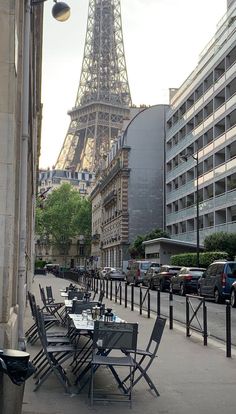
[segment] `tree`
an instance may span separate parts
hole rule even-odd
[[[205,238],[204,242],[204,246],[207,252],[208,251],[223,251],[228,253],[229,257],[229,258],[233,260],[236,255],[236,233],[218,232],[215,233],[210,235]]]
[[[164,231],[158,228],[153,230],[149,233],[145,235],[138,235],[131,245],[129,249],[129,252],[131,256],[131,258],[144,258],[145,256],[145,249],[142,243],[145,241],[154,239],[162,237],[169,238],[171,237]]]
[[[89,200],[82,198],[78,192],[69,184],[63,184],[57,189],[51,192],[41,205],[36,208],[36,233],[42,237],[47,239],[59,249],[60,253],[65,257],[67,256],[72,237],[73,238],[80,235],[84,235],[86,239],[90,241],[91,237],[91,204]]]

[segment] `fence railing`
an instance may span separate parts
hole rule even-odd
[[[156,306],[155,303],[155,298],[152,302],[152,310],[151,307],[151,302],[150,287],[139,286],[139,295],[133,283],[128,285],[126,282],[115,281],[111,280],[79,275],[75,272],[64,272],[63,277],[78,283],[87,288],[97,293],[103,289],[106,298],[122,305],[126,308],[129,307],[132,312],[136,308],[142,316],[144,311],[147,312],[147,317],[150,318],[151,310],[159,316],[161,315],[161,293],[159,287],[156,292]],[[207,320],[207,308],[205,298],[200,296],[186,294],[186,314],[185,318],[186,334],[187,338],[191,336],[191,331],[195,331],[199,333],[203,336],[203,342],[204,346],[207,346],[208,333]],[[231,340],[231,309],[230,302],[226,300],[226,305],[225,309],[226,313],[226,329],[225,333],[226,337],[226,356],[231,358],[231,349],[232,345]],[[174,303],[172,290],[170,288],[169,297],[169,329],[173,329],[174,317]]]

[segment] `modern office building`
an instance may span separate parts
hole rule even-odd
[[[219,22],[215,35],[203,51],[200,56],[198,65],[178,90],[171,90],[170,109],[167,115],[166,148],[166,229],[173,239],[191,242],[196,242],[197,222],[196,212],[199,205],[199,232],[201,244],[207,235],[220,231],[235,232],[236,228],[236,5],[235,1],[228,1],[228,7],[226,15]]]

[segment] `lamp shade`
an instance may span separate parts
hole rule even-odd
[[[55,3],[52,9],[52,14],[55,19],[62,22],[66,21],[70,16],[70,8],[66,3],[62,2],[58,2],[54,0],[55,2]]]

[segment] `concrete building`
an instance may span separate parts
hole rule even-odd
[[[26,299],[26,293],[30,286],[34,265],[34,245],[33,241],[34,215],[34,203],[36,192],[36,174],[40,142],[41,112],[41,101],[40,97],[41,85],[42,8],[39,6],[30,11],[30,2],[21,0],[11,1],[0,0],[0,25],[1,29],[0,44],[0,134],[1,147],[0,154],[0,305],[0,349],[19,349],[24,347],[24,314]],[[21,403],[23,388],[12,384],[8,377],[0,372],[0,413],[5,414],[16,414],[21,412]]]
[[[40,170],[38,180],[38,191],[39,195],[47,190],[47,194],[59,187],[62,183],[67,183],[72,185],[74,189],[78,190],[81,196],[81,197],[85,197],[89,195],[94,181],[94,174],[87,171],[83,171],[79,172],[69,169],[65,170],[51,169],[45,170]]]
[[[235,232],[236,228],[236,5],[235,1],[228,1],[228,9],[226,14],[219,23],[215,35],[203,51],[200,56],[198,65],[178,90],[171,90],[170,109],[167,114],[166,149],[166,229],[173,239],[191,242],[196,242],[196,233],[197,227],[196,210],[197,194],[196,189],[198,177],[199,191],[199,231],[201,244],[207,235],[220,231]],[[199,158],[197,175],[196,156]]]
[[[109,265],[121,268],[129,258],[128,247],[138,235],[143,235],[157,227],[162,229],[164,225],[163,209],[164,197],[164,135],[165,115],[168,105],[158,105],[136,111],[136,115],[131,119],[122,133],[116,140],[107,156],[107,164],[102,177],[91,194],[93,216],[92,217],[94,240],[92,244],[92,256],[98,251],[98,242],[100,242],[100,262],[102,266]]]

